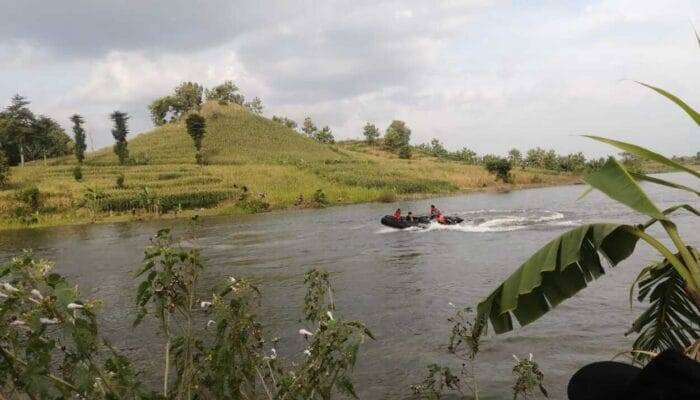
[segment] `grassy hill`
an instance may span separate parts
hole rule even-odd
[[[207,132],[202,144],[207,166],[195,165],[194,148],[182,122],[168,124],[133,138],[128,146],[135,165],[118,166],[116,156],[109,147],[87,155],[80,182],[74,178],[75,159],[70,157],[52,160],[48,166],[38,163],[12,170],[10,185],[0,191],[0,228],[53,225],[194,214],[235,214],[296,207],[302,208],[375,201],[384,201],[486,189],[498,190],[536,185],[547,185],[575,182],[576,177],[541,171],[515,171],[513,184],[498,183],[482,167],[437,159],[419,154],[411,160],[402,160],[382,148],[355,141],[342,142],[335,145],[320,144],[290,129],[234,105],[226,106],[208,103],[201,110],[207,121]],[[33,185],[39,189],[40,204],[34,208],[25,200],[18,199]],[[118,177],[123,177],[122,186],[118,185]]]

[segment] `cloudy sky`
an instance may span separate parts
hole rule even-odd
[[[146,106],[154,98],[168,93],[182,80],[195,80],[209,87],[231,78],[248,97],[262,97],[266,115],[285,115],[299,121],[308,114],[320,125],[329,125],[338,138],[359,137],[363,123],[371,120],[383,129],[393,119],[404,119],[412,129],[414,143],[437,137],[450,148],[468,147],[480,152],[504,153],[510,148],[551,147],[563,152],[582,150],[590,155],[606,154],[609,149],[576,136],[590,132],[633,141],[673,154],[693,154],[700,149],[700,136],[692,121],[660,97],[628,80],[640,80],[667,88],[696,106],[700,106],[700,50],[692,33],[692,24],[700,26],[700,1],[692,0],[493,1],[489,0],[439,1],[235,1],[231,0],[101,1],[0,0],[0,105],[5,106],[15,92],[28,97],[35,112],[55,117],[68,128],[67,117],[75,111],[86,116],[96,148],[112,143],[107,114],[116,108],[130,113],[133,135],[151,128]]]

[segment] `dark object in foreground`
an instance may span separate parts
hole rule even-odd
[[[398,220],[391,215],[386,215],[381,219],[381,223],[386,226],[398,229],[403,229],[411,227],[419,227],[424,228],[428,226],[431,222],[430,217],[426,216],[417,216],[410,220],[406,218],[402,218]],[[457,224],[463,222],[462,218],[454,216],[445,216],[445,225],[452,225]]]
[[[570,400],[695,400],[700,399],[700,364],[679,352],[674,350],[666,350],[650,361],[643,369],[619,362],[607,361],[593,363],[583,367],[573,375],[568,386],[568,396]]]

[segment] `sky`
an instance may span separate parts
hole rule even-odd
[[[582,151],[592,157],[615,152],[579,135],[596,134],[642,144],[667,154],[695,154],[700,148],[697,126],[673,104],[632,81],[639,80],[665,88],[700,108],[700,49],[693,33],[693,23],[700,28],[700,0],[643,0],[547,1],[543,0],[349,1],[122,0],[0,1],[0,107],[5,107],[16,92],[28,97],[33,111],[55,118],[68,130],[70,114],[79,113],[85,116],[94,149],[112,144],[108,114],[116,109],[129,112],[131,136],[153,129],[146,106],[155,98],[168,94],[182,81],[198,81],[207,88],[232,79],[247,98],[261,97],[265,116],[284,115],[299,122],[308,115],[320,126],[329,125],[338,139],[359,138],[365,122],[373,122],[383,131],[393,119],[404,120],[412,130],[412,143],[422,143],[436,137],[450,149],[467,147],[481,153],[504,154],[511,148],[547,147],[564,153]]]

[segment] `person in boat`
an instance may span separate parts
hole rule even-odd
[[[398,221],[402,220],[401,219],[401,210],[402,209],[398,208],[393,215],[394,219]]]
[[[413,222],[415,218],[414,217],[411,211],[410,210],[407,214],[406,219],[408,221]]]
[[[445,217],[442,213],[438,212],[436,219],[439,224],[446,224],[447,222],[446,218]]]
[[[431,205],[430,208],[430,219],[434,219],[438,217],[441,213],[441,211],[434,206],[436,205]]]

